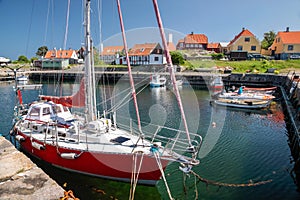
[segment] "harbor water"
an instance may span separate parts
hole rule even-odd
[[[203,137],[203,143],[198,156],[200,164],[193,168],[194,172],[206,179],[221,183],[240,184],[256,183],[262,181],[271,181],[262,185],[250,187],[221,187],[204,183],[192,174],[187,175],[180,171],[177,163],[172,163],[166,168],[165,173],[172,197],[178,199],[299,199],[300,195],[294,182],[291,172],[293,168],[293,164],[288,142],[286,126],[279,101],[269,110],[258,111],[231,109],[227,109],[210,105],[210,93],[206,90],[194,89],[188,86],[184,85],[180,90],[184,108],[190,132],[197,133]],[[59,169],[33,158],[32,159],[52,178],[67,190],[71,189],[77,198],[84,199],[128,199],[130,190],[130,183],[122,183],[78,174]],[[171,88],[152,88],[140,86],[137,90],[141,118],[145,129],[149,128],[151,124],[155,124],[183,130],[183,125],[175,96]],[[128,85],[121,82],[113,85],[99,86],[97,98],[102,99],[106,98],[111,100],[105,104],[98,104],[99,108],[107,108],[121,100],[125,101],[117,112],[117,120],[121,121],[130,117],[135,119],[135,112],[131,101],[126,102]],[[9,132],[12,126],[13,112],[15,97],[12,84],[6,83],[0,83],[1,107],[1,119],[0,128],[1,132],[9,140]],[[27,91],[23,93],[23,101],[30,101],[37,99],[38,94],[56,94],[71,95],[75,89],[70,82],[62,84],[62,90],[60,90],[57,83],[43,83],[43,91]],[[138,186],[134,199],[168,199],[164,181],[160,180],[155,187],[145,186]]]

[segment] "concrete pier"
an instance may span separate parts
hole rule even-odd
[[[0,199],[3,200],[13,199],[14,200],[18,199],[27,200],[55,200],[59,199],[64,196],[64,189],[61,187],[45,173],[39,168],[28,158],[24,154],[19,151],[7,140],[4,137],[0,136]]]

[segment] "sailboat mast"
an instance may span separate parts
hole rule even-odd
[[[161,18],[157,2],[157,0],[153,0],[154,9],[156,14],[157,21],[159,28],[162,40],[163,45],[165,50],[166,57],[170,75],[172,82],[178,105],[180,110],[186,133],[188,141],[190,146],[192,146],[190,138],[189,133],[188,127],[184,111],[180,95],[176,82],[176,79],[173,67],[172,61],[169,50],[166,40],[164,29]]]
[[[86,103],[85,112],[87,116],[87,121],[91,121],[96,119],[96,110],[95,93],[95,89],[94,85],[95,85],[94,81],[95,81],[94,75],[92,67],[91,43],[90,26],[90,0],[85,0],[85,52],[85,73],[84,77],[85,79],[85,94],[86,92],[85,98],[86,96],[85,103]]]
[[[137,101],[135,88],[133,78],[132,76],[130,62],[128,54],[128,50],[127,43],[126,39],[124,26],[123,21],[121,9],[120,5],[120,1],[118,0],[117,1],[118,10],[120,23],[121,28],[123,41],[125,52],[127,65],[128,67],[128,74],[129,76],[132,93],[132,95],[134,103],[136,114],[137,118],[138,126],[140,133],[142,133],[141,128],[141,124],[140,119],[138,106]]]

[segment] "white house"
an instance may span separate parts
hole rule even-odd
[[[158,43],[147,43],[143,44],[137,44],[132,47],[129,52],[129,56],[130,64],[133,65],[161,65],[166,63],[166,58],[165,60],[164,52],[160,44]],[[126,65],[127,64],[125,55],[116,60],[116,64],[122,64]]]

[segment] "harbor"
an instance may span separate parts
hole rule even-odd
[[[194,84],[189,87],[184,85],[180,92],[184,95],[183,102],[190,102],[189,98],[196,96],[192,104],[186,109],[193,132],[199,132],[202,136],[214,134],[208,131],[212,121],[216,121],[216,127],[222,126],[221,116],[225,119],[219,140],[220,144],[216,145],[212,151],[201,159],[201,165],[193,170],[207,179],[227,183],[244,183],[273,180],[267,184],[247,189],[221,188],[214,186],[209,186],[209,191],[205,188],[205,184],[200,182],[194,185],[194,178],[183,178],[182,174],[175,165],[168,166],[166,170],[167,179],[173,195],[179,199],[195,197],[194,187],[198,187],[198,196],[219,199],[230,199],[234,196],[238,198],[249,199],[256,197],[281,199],[287,197],[294,199],[298,198],[297,186],[290,174],[296,166],[293,160],[297,158],[297,136],[292,130],[296,128],[290,129],[288,124],[293,123],[289,117],[284,118],[281,116],[295,116],[296,110],[293,105],[289,106],[290,111],[286,111],[284,102],[279,90],[279,101],[275,101],[279,107],[269,111],[243,111],[236,109],[224,109],[209,106],[210,96],[204,85],[204,79],[208,80],[212,75],[207,73],[205,77],[194,78],[199,74],[193,74],[192,81],[197,82],[203,82],[203,86]],[[62,170],[37,161],[42,168],[58,183],[62,186],[67,182],[67,189],[72,189],[77,197],[84,199],[96,198],[107,199],[111,196],[121,199],[127,199],[130,189],[130,184],[114,182],[80,175]],[[155,115],[149,119],[148,113],[154,109],[168,108],[169,110],[162,109],[162,113],[179,112],[173,109],[174,101],[171,90],[160,88],[146,88],[139,96],[140,107],[143,121],[158,122],[168,126],[176,127],[173,120],[177,118],[165,120]],[[236,85],[244,84],[265,86],[265,78],[273,75],[253,75],[225,74],[224,79],[225,83],[229,76],[231,81],[236,80]],[[290,103],[296,100],[288,98],[298,96],[289,94],[292,85],[295,74],[290,74],[282,76],[275,75],[272,80],[280,83],[287,96],[286,102]],[[156,187],[138,186],[148,194],[155,194],[155,197],[164,199],[168,197],[161,179]],[[2,129],[4,133],[8,133],[11,127],[12,104],[3,110],[6,120],[6,124]],[[14,95],[12,88],[13,83],[1,84],[2,95],[12,99]],[[43,93],[54,94],[55,83],[47,79],[43,81]],[[63,83],[63,92],[69,95],[70,80]],[[122,189],[121,195],[114,193],[112,185],[120,185]],[[140,197],[146,199],[141,191],[137,189],[136,199]],[[77,180],[84,181],[84,186],[76,184]],[[270,187],[279,188],[268,193],[264,191],[271,191]],[[289,143],[286,142],[288,138],[286,134],[289,134],[291,138]],[[222,169],[216,167],[220,161],[222,165]],[[23,98],[34,98],[34,94]],[[256,82],[249,83],[249,77]],[[117,81],[114,87],[120,87]],[[109,86],[100,85],[100,89]],[[161,98],[170,100],[161,102]],[[246,171],[242,170],[245,166],[248,166]],[[143,77],[148,77],[148,74],[143,74]],[[247,81],[241,82],[241,77]],[[294,119],[296,126],[298,119]],[[200,118],[195,117],[200,114]],[[266,142],[271,143],[266,146]],[[185,195],[184,190],[187,190]]]
[[[289,70],[299,68],[300,50],[299,41],[300,31],[294,31],[295,25],[291,14],[296,11],[292,9],[288,16],[274,15],[270,22],[278,31],[264,32],[261,40],[257,33],[262,31],[258,14],[252,25],[243,19],[246,15],[236,18],[238,23],[226,23],[216,31],[198,19],[210,19],[211,13],[195,11],[200,6],[190,6],[182,12],[183,2],[173,2],[173,7],[163,1],[143,2],[139,8],[140,1],[123,4],[118,0],[111,4],[100,1],[85,0],[64,4],[53,1],[32,3],[31,7],[24,3],[10,3],[0,1],[6,8],[1,13],[17,23],[6,24],[10,33],[3,32],[7,40],[3,40],[0,59],[0,94],[2,102],[0,116],[0,199],[58,199],[62,200],[119,199],[171,199],[214,199],[218,200],[245,199],[299,199],[300,185],[300,93],[298,72]],[[21,16],[25,25],[29,22],[28,34],[14,29]],[[226,6],[240,10],[243,4],[226,2]],[[285,20],[279,20],[275,17],[287,18],[292,23],[283,31],[278,27],[286,27]],[[24,41],[23,36],[27,36],[25,53],[19,49]],[[170,27],[179,28],[182,32],[164,27],[163,20]],[[268,13],[267,9],[256,9],[257,13],[261,12]],[[11,8],[20,11],[11,16]],[[43,43],[41,27],[45,28]],[[213,6],[204,2],[203,8]],[[60,16],[66,11],[65,20]],[[11,36],[20,40],[8,40]],[[59,36],[64,28],[64,37]],[[134,28],[133,35],[128,27]],[[152,27],[156,20],[157,28]],[[47,13],[42,10],[48,7]],[[192,5],[200,4],[195,1]]]

